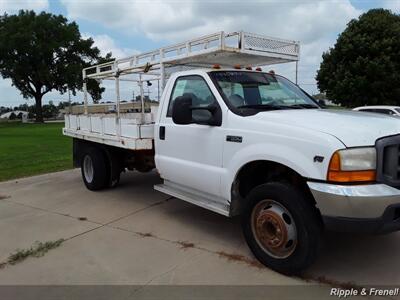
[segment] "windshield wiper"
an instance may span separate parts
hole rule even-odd
[[[288,106],[290,108],[300,108],[315,109],[319,108],[318,106],[311,104],[296,104]]]
[[[261,104],[253,104],[251,105],[242,105],[237,107],[237,109],[245,108],[249,108],[265,110],[275,110],[291,108],[288,106],[277,105]]]

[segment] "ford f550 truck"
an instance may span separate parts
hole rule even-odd
[[[85,90],[85,104],[80,112],[66,114],[64,134],[73,137],[73,155],[75,165],[81,167],[83,181],[89,190],[98,190],[117,185],[121,173],[127,169],[147,172],[156,168],[164,183],[155,186],[156,190],[229,217],[241,215],[245,239],[257,259],[268,267],[286,274],[299,273],[310,265],[316,257],[323,231],[330,230],[370,233],[385,233],[400,230],[400,121],[393,117],[375,114],[321,109],[312,97],[287,79],[272,72],[264,72],[259,66],[281,63],[298,62],[300,43],[242,32],[227,33],[221,32],[83,70],[84,86],[88,80],[115,80],[117,103],[107,112],[91,112]],[[124,80],[143,87],[144,82],[158,80],[163,90],[158,108],[146,109],[142,96],[141,110],[136,111],[126,109],[121,111],[119,85]]]

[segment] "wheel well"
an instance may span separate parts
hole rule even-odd
[[[315,205],[315,201],[309,189],[305,179],[302,176],[292,169],[282,164],[276,162],[261,160],[249,162],[240,169],[236,176],[231,188],[231,196],[230,215],[236,215],[241,214],[246,204],[245,199],[246,197],[253,188],[262,184],[273,181],[281,181],[288,182],[306,193],[308,199]]]
[[[105,157],[109,168],[114,176],[116,176],[126,168],[130,170],[136,169],[141,172],[147,172],[151,170],[155,167],[154,158],[154,150],[150,150],[134,151],[106,145],[84,140],[76,139],[73,140],[73,163],[75,167],[80,167],[82,157],[88,148],[92,147],[101,151]]]
[[[80,139],[74,139],[73,144],[73,161],[74,167],[81,167],[80,165],[84,154],[86,153],[89,148],[94,148],[101,152],[105,159],[108,176],[107,180],[109,181],[118,176],[122,169],[121,156],[118,148],[109,147],[96,143],[88,141],[78,140]]]
[[[104,155],[108,162],[109,159],[108,154],[106,150],[103,146],[93,142],[77,139],[73,139],[73,163],[74,167],[80,167],[81,161],[83,157],[83,156],[87,151],[87,149],[91,148],[95,148],[101,151],[103,155]]]

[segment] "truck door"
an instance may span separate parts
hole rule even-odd
[[[192,97],[192,106],[205,106],[214,103],[220,107],[205,79],[199,75],[191,75],[189,76],[181,76],[176,79],[170,93],[170,99],[164,99],[164,102],[160,118],[160,122],[156,131],[156,160],[157,168],[163,179],[170,181],[181,186],[207,193],[216,196],[220,196],[220,185],[222,170],[222,151],[224,136],[222,126],[216,126],[204,125],[195,123],[186,125],[179,125],[174,123],[172,119],[172,109],[174,101],[177,97],[185,95]],[[192,110],[192,116],[193,120],[204,120],[210,112],[203,110]]]

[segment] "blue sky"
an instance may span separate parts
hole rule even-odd
[[[112,51],[115,56],[120,57],[153,49],[190,38],[222,30],[229,31],[242,30],[301,41],[301,57],[299,67],[299,84],[310,93],[318,92],[314,78],[320,62],[322,53],[334,45],[337,36],[351,19],[372,8],[381,7],[400,13],[400,0],[250,0],[246,1],[232,0],[200,0],[153,0],[149,1],[141,0],[28,0],[0,0],[0,13],[14,13],[21,9],[33,9],[38,12],[43,10],[57,14],[61,14],[78,23],[81,33],[86,37],[92,37],[99,48],[104,53]],[[26,102],[8,80],[0,79],[0,106],[16,106]],[[270,66],[281,74],[294,80],[294,64]],[[44,102],[52,101],[57,102],[68,99],[67,95],[51,92],[45,96]],[[138,93],[138,86],[122,87],[122,99],[130,99],[133,92]],[[107,86],[103,98],[112,101],[113,95],[112,87]],[[79,92],[74,100],[80,101],[83,96]],[[33,104],[33,99],[27,102]]]

